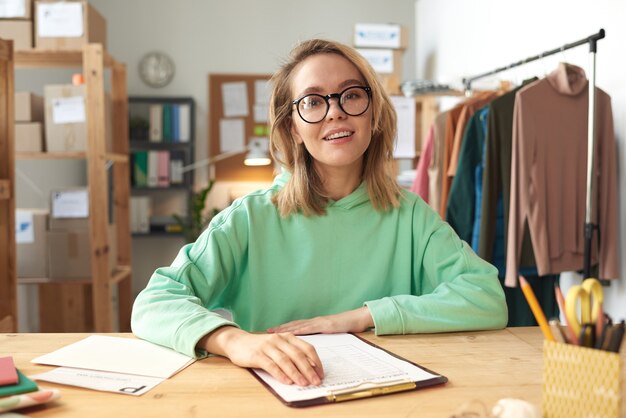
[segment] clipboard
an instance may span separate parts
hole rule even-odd
[[[343,367],[347,363],[356,362],[355,358],[371,363],[376,360],[380,363],[375,365],[382,374],[361,382],[354,380],[352,384],[331,384],[326,388],[322,387],[326,385],[327,379],[334,380],[338,377],[331,378],[327,372],[322,385],[318,387],[302,388],[292,385],[285,385],[272,378],[267,372],[257,369],[248,369],[251,374],[277,398],[286,406],[298,408],[349,401],[415,390],[447,383],[448,379],[444,376],[408,360],[352,333],[344,334],[320,334],[300,337],[314,345],[324,363],[325,373],[327,366],[333,367],[331,363],[326,362],[324,353],[329,347],[345,354],[354,354],[351,360],[347,357],[343,358],[335,352],[336,358],[342,361]],[[318,342],[327,339],[332,344],[339,344],[335,346],[325,346]],[[388,372],[396,368],[398,372],[397,378]],[[358,373],[352,374],[348,371],[346,378],[354,378]],[[401,376],[400,370],[406,370],[411,372]],[[385,377],[384,372],[388,373]]]

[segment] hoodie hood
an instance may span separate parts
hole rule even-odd
[[[369,201],[369,196],[367,190],[366,184],[364,181],[351,193],[338,201],[330,200],[329,201],[326,209],[336,208],[340,208],[348,210],[361,204]],[[275,177],[272,186],[273,189],[279,190],[287,184],[292,175],[290,172],[283,168],[280,174]]]
[[[588,82],[584,70],[577,66],[565,63],[560,63],[556,69],[546,77],[551,86],[559,93],[564,95],[575,96],[583,92],[587,88]]]

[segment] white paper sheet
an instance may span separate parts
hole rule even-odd
[[[245,123],[243,119],[221,119],[219,124],[220,130],[220,152],[222,153],[230,151],[235,151],[245,149]]]
[[[254,84],[255,92],[255,103],[260,104],[269,105],[271,93],[271,84],[269,80],[256,80]]]
[[[401,96],[391,96],[391,100],[396,110],[397,116],[397,137],[396,146],[393,154],[394,158],[414,158],[416,155],[415,141],[416,135],[416,107],[414,99]]]
[[[89,209],[88,190],[65,190],[52,193],[52,208],[51,215],[55,218],[85,218],[89,216]]]
[[[85,101],[83,96],[73,96],[71,97],[54,98],[52,102],[52,117],[54,125],[55,124],[82,123],[86,121]]]
[[[269,115],[269,106],[266,104],[255,104],[253,107],[254,118],[254,122],[257,123],[261,123],[266,124],[268,123]]]
[[[146,341],[133,338],[125,338],[97,335],[93,335],[84,339],[32,360],[33,363],[111,372],[161,378],[168,378],[192,363],[194,359],[164,347],[156,345]]]
[[[25,0],[0,0],[0,18],[22,18],[26,16],[26,11]]]
[[[80,37],[84,35],[83,18],[83,4],[76,2],[57,2],[53,3],[39,3],[37,9],[37,35],[40,37]]]
[[[328,395],[332,392],[349,389],[363,389],[383,384],[395,384],[403,382],[414,382],[438,377],[406,361],[399,359],[380,349],[369,344],[350,334],[320,334],[300,337],[314,346],[322,362],[325,376],[320,386],[301,387],[296,385],[287,385],[281,383],[262,370],[253,370],[282,397],[285,401],[290,402],[320,398]]]
[[[31,379],[87,388],[95,390],[112,392],[136,396],[142,395],[156,386],[165,380],[164,378],[159,378],[98,371],[64,367],[59,367],[50,371],[34,375],[29,376]]]
[[[242,81],[243,82],[237,82],[223,83],[222,86],[223,111],[225,117],[248,116],[248,99],[246,83]]]
[[[35,242],[34,229],[34,223],[33,214],[31,211],[23,210],[16,210],[15,215],[15,221],[16,243],[19,244],[27,244]]]

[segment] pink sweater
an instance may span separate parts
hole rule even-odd
[[[539,275],[543,275],[582,269],[584,260],[584,232],[586,191],[588,84],[583,68],[561,63],[558,68],[544,79],[519,90],[516,96],[513,125],[511,188],[507,244],[506,286],[516,287],[517,276],[524,223],[528,222]],[[599,225],[599,236],[595,233],[591,262],[599,262],[599,277],[605,279],[619,278],[617,187],[617,156],[610,96],[596,87],[595,189],[593,223]]]

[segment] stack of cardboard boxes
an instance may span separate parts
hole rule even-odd
[[[18,278],[47,279],[51,281],[84,280],[91,276],[91,263],[89,227],[88,190],[84,188],[79,190],[69,189],[52,192],[51,210],[29,209],[18,209],[16,218]],[[22,50],[70,50],[81,51],[86,43],[100,43],[106,49],[106,21],[86,0],[0,0],[0,37],[13,40],[17,58]],[[78,152],[87,150],[87,125],[86,90],[80,76],[71,84],[45,86],[43,96],[30,92],[15,92],[15,152]],[[115,228],[110,225],[108,233],[110,264],[112,270],[117,262]],[[105,106],[106,134],[109,150],[112,142],[111,101],[107,94]]]
[[[86,0],[68,0],[62,1],[52,0],[4,0],[0,2],[0,38],[14,40],[14,51],[31,50],[33,46],[37,49],[58,50],[80,50],[85,43],[102,43],[106,49],[106,21]]]
[[[9,1],[5,0],[0,3],[0,38],[14,40],[14,50],[28,50],[33,48],[33,25],[32,4],[32,0],[17,0]]]
[[[16,92],[14,101],[15,105],[15,150],[18,152],[41,152],[44,150],[43,129],[44,116],[43,105],[43,97],[29,92]]]
[[[89,226],[88,191],[84,188],[77,188],[53,191],[51,199],[51,211],[40,209],[20,209],[16,211],[16,231],[18,278],[46,278],[51,281],[84,280],[91,277],[91,257],[89,241]],[[117,261],[116,230],[114,223],[108,226],[109,250],[109,264],[111,271],[115,270]]]
[[[366,58],[378,74],[383,86],[390,95],[400,94],[400,82],[402,81],[403,53],[407,46],[407,33],[405,28],[397,24],[384,24],[356,23],[354,30],[354,45],[358,52]]]
[[[107,28],[105,18],[85,0],[2,0],[0,4],[0,38],[14,40],[14,50],[18,53],[23,50],[67,50],[82,51],[83,46],[88,43],[100,43],[106,49]],[[44,90],[45,101],[38,95],[27,92],[18,92],[15,97],[16,111],[16,152],[60,152],[85,151],[87,142],[86,129],[86,103],[85,86],[80,83],[46,86]],[[105,108],[107,120],[107,138],[111,144],[111,103],[109,95]]]

